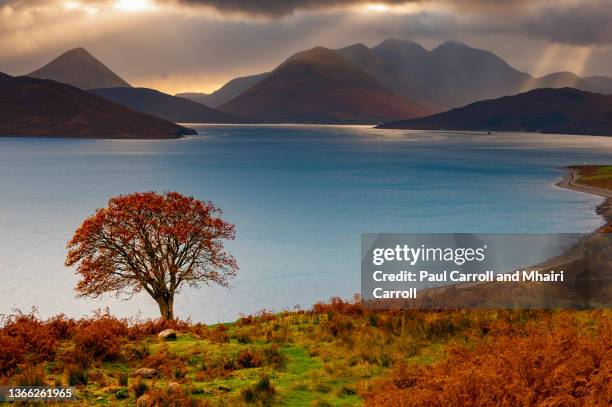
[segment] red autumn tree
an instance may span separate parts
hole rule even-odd
[[[77,265],[77,273],[82,277],[76,288],[78,295],[97,297],[108,292],[113,292],[119,297],[125,295],[129,297],[144,290],[157,302],[163,319],[170,320],[174,318],[173,309],[174,296],[183,284],[196,287],[202,284],[214,283],[227,287],[229,278],[234,277],[238,269],[235,259],[224,250],[223,239],[235,239],[235,226],[221,219],[222,211],[209,202],[203,202],[172,191],[161,195],[154,192],[147,192],[120,196],[110,199],[106,208],[98,209],[94,215],[85,220],[68,243],[67,266]]]

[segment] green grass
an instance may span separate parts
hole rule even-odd
[[[580,176],[578,180],[580,182],[584,182],[588,183],[606,181],[612,181],[612,166],[602,165],[597,166],[577,167],[580,171]]]

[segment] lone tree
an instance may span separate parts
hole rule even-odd
[[[222,211],[209,202],[204,202],[173,192],[163,193],[147,192],[120,196],[110,199],[106,208],[98,209],[95,214],[84,221],[67,245],[66,266],[78,265],[77,272],[82,278],[75,289],[79,295],[97,297],[108,292],[114,292],[117,297],[126,296],[130,298],[135,294],[144,290],[158,303],[162,319],[173,320],[173,306],[174,296],[183,284],[195,287],[205,284],[215,283],[227,287],[229,278],[234,277],[238,269],[235,259],[224,250],[223,239],[235,239],[235,226],[221,219]]]

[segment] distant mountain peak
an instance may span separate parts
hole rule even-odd
[[[388,38],[381,42],[378,46],[417,46],[422,48],[422,46],[418,43],[414,41],[405,39],[392,38]]]
[[[73,54],[71,55],[76,55],[80,54],[94,58],[92,54],[83,47],[77,47],[63,53],[60,57],[63,56]]]
[[[370,50],[365,44],[361,43],[356,43],[342,48],[341,50],[352,51],[370,51]]]
[[[83,47],[78,47],[63,53],[53,60],[41,68],[27,75],[28,76],[43,79],[49,79],[74,86],[83,89],[105,88],[112,87],[130,87],[130,84],[116,74]]]
[[[386,117],[422,116],[432,111],[429,108],[394,94],[361,69],[337,52],[323,47],[316,47],[293,55],[280,65],[264,79],[236,98],[220,106],[220,110],[247,117],[257,117],[270,122],[365,123],[384,121]]]
[[[473,49],[473,48],[464,43],[460,41],[453,40],[449,40],[439,45],[437,48],[466,48]]]
[[[308,50],[302,51],[295,54],[288,58],[281,66],[293,63],[300,63],[314,65],[332,66],[344,63],[348,63],[341,55],[334,51],[324,47],[318,46]]]
[[[558,71],[560,72],[555,72],[542,76],[545,77],[563,77],[580,78],[578,75],[572,72],[568,71]]]
[[[321,46],[317,46],[310,49],[298,52],[289,58],[289,59],[293,59],[293,58],[297,59],[302,58],[314,56],[330,56],[335,53],[331,50],[327,48]]]
[[[390,54],[404,54],[424,56],[430,52],[423,47],[423,46],[416,42],[409,40],[391,38],[385,40],[376,46],[371,49],[374,51],[379,53]]]

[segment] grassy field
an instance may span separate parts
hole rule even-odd
[[[500,405],[499,400],[513,401],[531,399],[542,403],[553,400],[593,406],[611,396],[612,320],[610,311],[520,311],[374,312],[363,309],[361,305],[335,300],[326,304],[317,304],[309,311],[268,314],[243,318],[232,324],[208,326],[178,322],[168,325],[157,321],[130,323],[103,313],[91,319],[76,321],[60,317],[41,322],[31,315],[16,316],[5,322],[0,333],[0,365],[3,385],[70,385],[76,387],[78,400],[84,405],[276,405],[299,406],[410,405]],[[155,334],[170,325],[179,333],[176,340],[162,340]],[[550,381],[533,381],[534,377],[550,375],[563,372],[563,377]],[[138,375],[140,368],[155,369],[147,379]],[[477,404],[483,394],[493,394],[496,398]],[[15,360],[15,349],[25,349]]]
[[[577,183],[606,189],[612,189],[612,166],[600,165],[588,165],[586,166],[580,166],[570,167],[579,171],[579,175],[576,180]]]

